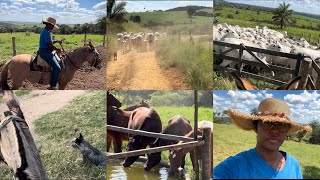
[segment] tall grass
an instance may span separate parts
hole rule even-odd
[[[189,41],[183,41],[178,39],[175,37],[163,40],[157,45],[156,54],[160,59],[162,67],[167,68],[175,68],[179,70],[184,76],[186,81],[191,85],[192,89],[212,89],[212,71],[213,67],[212,61],[213,59],[211,46],[197,43],[193,43]]]
[[[218,165],[221,162],[229,156],[233,156],[241,152],[255,147],[256,143],[256,135],[254,131],[245,131],[238,128],[232,124],[214,124],[214,166]],[[310,144],[304,141],[299,142],[293,141],[285,141],[283,145],[279,148],[282,150],[297,158],[301,166],[304,179],[305,178],[309,178],[320,179],[320,146],[316,145]]]
[[[26,37],[26,33],[0,33],[0,44],[1,42],[0,51],[0,63],[4,62],[12,57],[12,37],[16,37],[16,48],[17,54],[34,54],[38,49],[39,45],[39,41],[40,35],[38,34],[32,33],[28,33],[31,35],[27,36]],[[63,38],[67,39],[63,43],[64,50],[70,50],[81,47],[84,45],[84,35],[82,34],[68,35],[56,35],[50,34],[54,36],[55,36],[55,40],[59,40]],[[87,43],[89,39],[90,40],[91,40],[94,46],[101,46],[103,43],[103,35],[98,35],[88,34],[87,37]],[[55,44],[56,47],[61,48],[59,44]]]

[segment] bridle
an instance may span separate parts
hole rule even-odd
[[[96,67],[97,64],[99,59],[99,54],[96,49],[92,50],[89,51],[95,53],[95,56],[94,61],[90,64],[91,68],[92,66]],[[81,67],[78,66],[74,64],[74,63],[71,59],[69,55],[67,53],[66,57],[70,62],[76,69],[80,69]]]

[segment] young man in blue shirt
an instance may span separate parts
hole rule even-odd
[[[52,72],[50,82],[50,86],[48,89],[52,90],[56,89],[57,80],[58,80],[59,73],[61,70],[61,68],[57,60],[53,54],[52,53],[53,50],[62,51],[53,45],[53,44],[58,43],[56,42],[61,43],[61,41],[57,40],[56,41],[52,41],[50,34],[50,30],[51,31],[55,28],[59,28],[56,24],[56,19],[50,17],[47,19],[43,19],[42,21],[46,26],[42,30],[40,33],[39,52],[39,54],[43,60],[44,59],[52,68]]]
[[[286,102],[273,98],[268,98],[260,102],[258,109],[255,115],[248,115],[237,112],[230,108],[227,111],[234,124],[240,128],[246,130],[254,130],[257,135],[257,143],[255,148],[242,152],[234,156],[229,157],[214,168],[213,179],[262,179],[302,179],[302,172],[298,161],[288,153],[279,150],[285,139],[288,134],[292,134],[301,130],[312,131],[311,126],[305,126],[295,123],[289,118],[291,113],[290,108]]]

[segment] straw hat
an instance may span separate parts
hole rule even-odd
[[[51,17],[50,17],[47,19],[43,18],[42,21],[44,23],[49,23],[53,25],[54,25],[55,28],[59,29],[59,28],[56,24],[56,19]]]
[[[260,103],[257,111],[255,115],[249,115],[240,113],[230,108],[226,111],[235,125],[244,130],[254,130],[253,121],[256,120],[262,120],[263,122],[267,121],[268,122],[280,122],[287,123],[291,124],[291,128],[289,129],[288,134],[292,134],[299,131],[304,130],[311,132],[312,128],[309,126],[301,125],[297,123],[290,119],[291,114],[289,105],[285,102],[274,98],[267,98],[260,102]]]

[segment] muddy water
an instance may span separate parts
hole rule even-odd
[[[176,176],[172,177],[168,177],[168,169],[164,167],[160,167],[156,166],[152,170],[148,172],[144,171],[143,164],[142,162],[136,162],[132,165],[130,167],[124,168],[122,165],[122,161],[115,161],[111,162],[107,162],[107,172],[106,179],[109,180],[178,180],[176,179],[183,180],[188,180],[190,179],[188,175],[185,176],[187,177],[180,177]]]

